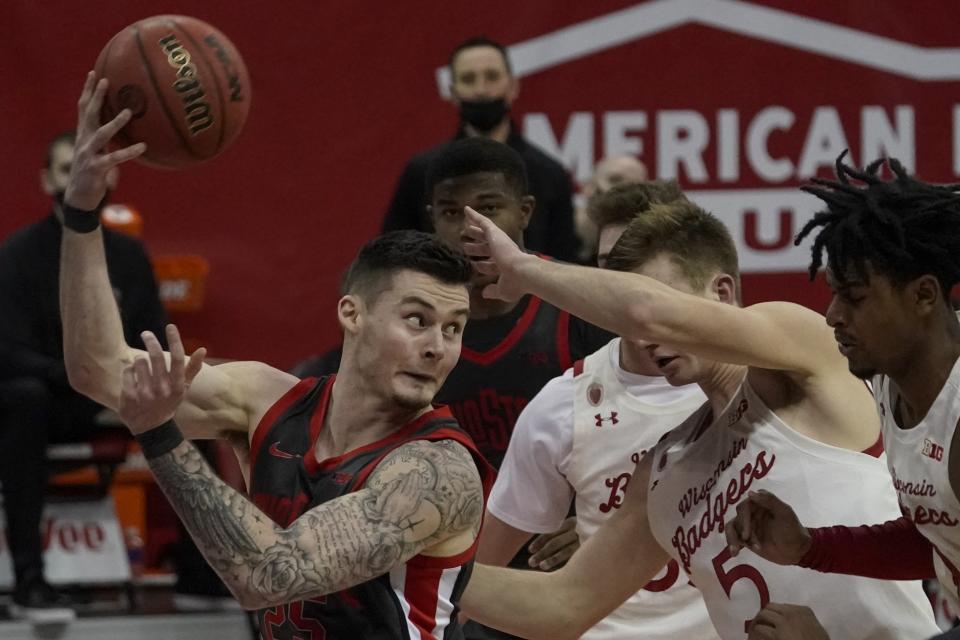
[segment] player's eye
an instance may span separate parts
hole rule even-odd
[[[462,327],[457,323],[449,323],[445,328],[445,332],[449,335],[459,335],[462,331]]]

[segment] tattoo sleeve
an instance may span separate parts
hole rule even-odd
[[[471,454],[455,441],[413,442],[398,448],[382,461],[367,480],[365,488],[323,504],[307,512],[284,530],[241,494],[218,478],[193,444],[186,440],[170,453],[149,461],[154,475],[206,559],[246,608],[259,608],[332,593],[372,579],[434,545],[459,534],[478,535],[484,505],[480,477]]]

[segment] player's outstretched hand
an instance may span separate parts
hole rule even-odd
[[[748,640],[830,640],[829,636],[821,625],[813,612],[809,607],[788,604],[770,603],[762,609],[753,622],[748,633]]]
[[[108,123],[100,125],[100,114],[108,84],[105,78],[98,79],[92,70],[87,76],[78,104],[78,120],[75,147],[68,185],[65,194],[65,203],[77,209],[94,210],[104,198],[107,188],[107,175],[113,167],[140,156],[146,150],[146,144],[139,143],[110,152],[105,151],[109,142],[129,121],[132,115],[129,109],[124,109]]]
[[[731,553],[735,557],[745,547],[767,560],[783,565],[796,565],[810,548],[810,534],[800,522],[791,507],[769,492],[761,490],[749,493],[747,499],[738,503],[736,516],[725,525],[725,533]]]
[[[576,530],[576,516],[565,519],[560,528],[552,533],[539,535],[528,545],[528,550],[532,554],[528,562],[531,567],[547,571],[563,566],[579,548],[580,542]]]
[[[149,356],[138,356],[132,364],[124,369],[118,414],[134,435],[143,433],[172,419],[190,384],[201,368],[206,352],[203,348],[196,350],[187,360],[179,333],[175,325],[169,324],[166,328],[167,341],[170,349],[170,362],[168,367],[161,345],[152,332],[144,331],[142,337]]]
[[[514,241],[488,218],[478,213],[470,207],[465,207],[466,223],[464,234],[469,240],[463,244],[464,252],[474,260],[473,264],[476,271],[482,274],[498,276],[497,281],[485,287],[483,291],[484,297],[511,301],[519,299],[526,292],[517,270],[524,261],[539,260],[536,256],[526,253],[518,247]]]

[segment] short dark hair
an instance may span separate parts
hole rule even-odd
[[[507,72],[512,76],[513,72],[507,48],[500,43],[482,35],[471,37],[461,42],[454,50],[451,54],[448,63],[448,67],[451,74],[451,81],[453,78],[455,60],[459,53],[467,49],[481,47],[491,47],[497,50],[502,56]]]
[[[740,300],[740,279],[737,249],[730,232],[719,218],[688,201],[652,205],[648,212],[633,219],[612,249],[605,265],[607,269],[626,272],[635,271],[660,254],[667,254],[680,269],[693,288],[698,290],[704,288],[713,274],[720,272],[731,276],[735,279],[737,300]]]
[[[665,204],[677,201],[688,201],[676,180],[652,180],[636,183],[627,183],[615,185],[606,191],[595,194],[589,200],[587,206],[587,214],[590,220],[600,228],[613,224],[626,224],[655,204]]]
[[[471,263],[462,251],[448,246],[439,240],[435,235],[413,230],[400,230],[383,234],[367,242],[361,249],[344,276],[341,287],[341,295],[353,294],[360,295],[370,304],[391,285],[393,274],[403,270],[408,270],[428,275],[446,284],[469,284],[472,274]]]
[[[521,156],[508,145],[483,137],[478,136],[459,139],[445,145],[429,164],[426,176],[427,199],[432,199],[433,190],[438,183],[445,180],[481,172],[491,172],[503,175],[508,185],[519,198],[529,194],[527,172]]]
[[[799,243],[816,228],[822,227],[814,240],[809,271],[812,280],[823,261],[823,250],[828,253],[828,264],[839,282],[849,279],[851,273],[864,280],[868,280],[867,265],[899,286],[928,273],[936,276],[946,301],[952,288],[960,278],[960,184],[936,185],[920,181],[910,176],[898,160],[892,158],[874,161],[861,172],[843,163],[845,152],[835,162],[837,181],[814,178],[815,186],[801,187],[825,202],[827,208],[814,216],[797,235],[795,243]],[[895,176],[890,180],[884,180],[877,174],[885,162]],[[860,182],[863,186],[852,185],[851,179]]]
[[[75,143],[76,139],[76,132],[73,130],[68,130],[58,134],[47,144],[46,153],[45,168],[50,169],[53,162],[53,153],[56,146],[65,143],[69,143],[72,147]]]

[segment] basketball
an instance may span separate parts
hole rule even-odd
[[[241,131],[248,114],[251,97],[248,73],[239,52],[225,35],[207,23],[191,17],[174,15],[160,15],[140,20],[117,33],[101,51],[95,66],[96,76],[108,78],[109,84],[102,111],[102,121],[106,122],[126,107],[132,111],[131,121],[115,136],[115,143],[125,146],[144,141],[148,149],[138,160],[149,166],[172,169],[186,168],[211,159],[228,147]]]

